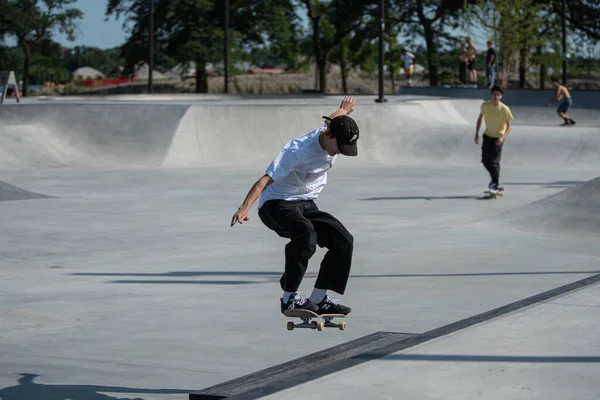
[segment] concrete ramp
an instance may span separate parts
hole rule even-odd
[[[28,104],[0,109],[0,169],[39,169],[57,167],[111,168],[132,167],[148,168],[211,167],[266,167],[287,140],[300,136],[323,124],[321,116],[330,114],[339,104],[337,98],[324,98],[295,103],[293,99],[268,99],[255,103],[221,100],[166,104],[155,102],[92,102],[88,104],[58,102],[53,104]],[[354,159],[339,158],[338,166],[401,165],[477,165],[480,161],[480,148],[473,143],[474,128],[481,101],[470,99],[420,99],[390,98],[387,104],[375,104],[372,98],[359,98],[354,116],[360,126],[359,157]],[[541,126],[530,123],[524,116],[533,115],[529,109],[517,106],[512,109],[516,118],[513,131],[505,146],[502,165],[547,168],[574,166],[597,166],[600,149],[600,130],[584,117],[576,127]],[[546,113],[548,119],[554,118],[551,110],[533,107],[539,113]]]
[[[153,167],[160,166],[169,147],[174,133],[182,116],[189,107],[184,105],[124,104],[29,104],[16,107],[0,107],[0,167],[7,169],[36,169],[52,167],[95,167],[138,166]]]
[[[597,237],[600,233],[600,176],[580,185],[565,190],[517,209],[498,218],[493,223],[499,222],[503,224],[514,226],[523,231],[563,235],[582,235],[590,237]]]
[[[3,181],[0,181],[0,201],[13,201],[22,200],[41,199],[50,198],[50,196],[45,195],[29,191],[7,183]]]
[[[445,165],[474,165],[480,163],[480,151],[473,141],[475,124],[481,102],[477,100],[424,100],[396,101],[381,105],[367,102],[358,104],[353,116],[358,122],[362,132],[359,144],[359,157],[351,160],[342,157],[338,164],[355,166],[376,164]],[[326,104],[306,105],[266,104],[256,105],[192,105],[181,120],[162,165],[166,167],[267,165],[286,140],[304,134],[323,123],[319,116],[329,114],[331,107]],[[556,126],[540,126],[533,124],[532,111],[527,108],[514,107],[513,111],[520,119],[515,121],[513,132],[506,144],[503,161],[504,165],[527,166],[538,168],[599,165],[600,145],[599,129],[583,120],[581,126],[566,128]],[[542,119],[542,112],[552,119],[552,111],[533,107]]]
[[[259,105],[192,105],[181,120],[163,164],[166,167],[205,166],[234,166],[269,163],[285,142],[290,139],[304,134],[321,125],[323,121],[320,117],[331,113],[332,107],[323,104],[298,106],[273,104]],[[360,157],[352,160],[351,165],[375,163],[414,163],[433,159],[438,161],[463,159],[473,149],[464,145],[471,139],[464,128],[467,123],[450,102],[440,101],[395,102],[387,105],[361,104],[353,115],[361,127]],[[349,160],[341,160],[341,164],[349,164]]]

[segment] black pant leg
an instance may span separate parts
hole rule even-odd
[[[317,234],[312,224],[304,215],[306,209],[311,203],[307,201],[285,201],[273,200],[265,203],[259,210],[259,216],[265,225],[276,232],[281,237],[289,238],[290,242],[285,247],[285,271],[280,280],[281,288],[285,291],[293,292],[297,291],[306,272],[309,260],[316,251],[317,241]]]
[[[496,139],[483,134],[482,153],[482,162],[487,171],[489,172],[492,182],[497,184],[499,183],[500,167],[500,162],[502,150],[502,145],[496,145]]]
[[[500,170],[500,164],[502,152],[503,144],[498,146],[494,143],[493,149],[491,157],[491,168],[493,172],[493,180],[498,186],[499,184]]]
[[[344,294],[350,273],[352,260],[354,238],[339,220],[327,213],[319,210],[316,206],[308,209],[305,213],[306,218],[312,223],[317,234],[317,244],[321,247],[327,248],[328,250],[321,263],[319,273],[314,287],[321,289],[332,290],[340,294]]]

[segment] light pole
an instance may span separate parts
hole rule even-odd
[[[228,52],[229,44],[228,42],[229,36],[228,32],[229,28],[229,0],[225,0],[224,25],[224,30],[225,34],[224,39],[224,93],[228,93]]]
[[[151,94],[153,93],[153,81],[154,59],[154,0],[149,0],[149,49],[148,72],[148,93]]]
[[[567,75],[567,58],[566,35],[566,0],[562,0],[562,58],[562,81],[563,85],[566,85]]]
[[[388,101],[384,97],[384,24],[384,0],[379,0],[378,9],[379,31],[379,62],[379,97],[375,101],[380,103]]]

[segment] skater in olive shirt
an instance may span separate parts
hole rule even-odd
[[[489,173],[491,178],[488,188],[491,194],[495,194],[504,189],[499,186],[500,162],[503,145],[507,137],[511,130],[511,123],[513,116],[508,106],[501,102],[503,91],[500,86],[494,85],[491,90],[491,100],[484,102],[481,106],[480,114],[476,126],[475,143],[479,145],[479,131],[481,126],[482,120],[485,120],[486,127],[483,135],[482,152],[482,162],[486,169]]]

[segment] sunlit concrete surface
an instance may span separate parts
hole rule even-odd
[[[598,110],[574,107],[571,112],[578,125],[564,129],[554,111],[533,104],[514,106],[515,123],[504,149],[501,177],[506,197],[496,200],[480,199],[489,181],[472,138],[481,100],[411,95],[389,97],[386,104],[376,104],[373,97],[359,97],[354,115],[361,129],[358,158],[339,159],[317,204],[343,221],[356,239],[352,276],[343,302],[354,308],[344,332],[287,331],[278,304],[285,241],[262,225],[253,207],[250,223],[230,229],[231,216],[284,142],[322,124],[321,116],[335,111],[342,97],[248,99],[218,96],[162,96],[35,99],[0,107],[0,189],[13,194],[0,200],[0,397],[4,399],[186,399],[191,392],[380,331],[422,333],[556,287],[600,273],[599,231],[597,221],[600,141]],[[578,323],[591,335],[598,321],[587,312],[569,312],[556,301],[424,345],[405,353],[506,357],[519,356],[583,356],[580,347],[556,347],[556,352],[523,351],[529,342],[503,332],[515,317],[532,336],[549,320],[556,329],[539,346],[584,343],[587,338],[573,336]],[[476,390],[474,367],[497,368],[501,364],[490,359],[475,363],[439,359],[407,360],[394,358],[365,364],[359,368],[385,368],[388,377],[431,368],[430,373],[402,388],[410,398],[451,398],[429,390],[440,378]],[[543,398],[567,398],[563,381],[548,379],[555,370],[546,367],[537,373],[513,370],[504,381],[492,373],[488,378],[509,396],[515,384],[534,390],[544,384]],[[309,294],[324,250],[317,250],[302,289]],[[574,398],[600,388],[593,374],[579,376],[582,392],[572,392]],[[353,381],[357,395],[387,383],[365,378]],[[597,290],[589,288],[587,308],[597,299]],[[293,398],[293,391],[276,394],[274,398]],[[589,347],[588,356],[599,356],[597,347]],[[349,380],[355,371],[339,372]],[[451,370],[444,376],[434,375],[441,369]],[[486,341],[503,341],[486,348]]]

